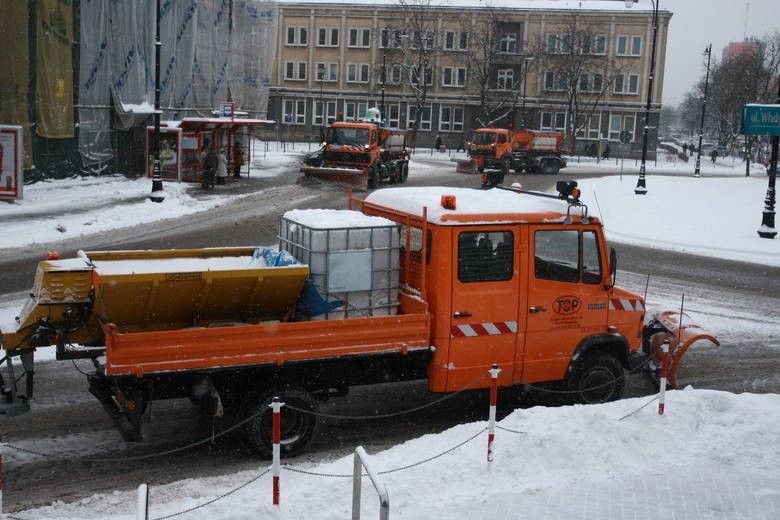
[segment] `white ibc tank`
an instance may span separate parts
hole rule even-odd
[[[318,316],[310,319],[333,319],[364,316],[376,316],[398,314],[399,258],[400,239],[397,225],[388,219],[365,215],[359,211],[339,210],[290,210],[282,216],[280,228],[280,249],[287,251],[300,261],[310,266],[310,278],[324,298],[329,301],[342,300],[347,304],[323,316]]]

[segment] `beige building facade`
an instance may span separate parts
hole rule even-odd
[[[515,2],[525,7],[409,7],[413,4],[279,3],[268,117],[279,122],[279,131],[290,138],[318,140],[321,126],[338,118],[350,120],[361,117],[369,107],[381,108],[387,125],[408,129],[419,117],[416,146],[428,146],[439,136],[447,147],[455,148],[480,126],[510,126],[575,134],[577,153],[603,153],[616,145],[629,157],[640,153],[651,66],[654,11],[652,3],[645,0],[628,8],[624,0],[570,1]],[[660,112],[668,27],[671,12],[659,10],[648,136],[651,158],[655,149],[657,121]],[[630,132],[629,144],[620,145],[621,132]],[[421,87],[426,91],[424,103],[419,102]]]

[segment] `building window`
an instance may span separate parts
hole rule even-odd
[[[461,67],[444,67],[442,70],[442,86],[449,87],[461,87],[465,86],[466,76],[466,69]]]
[[[641,55],[641,46],[642,36],[635,36],[619,35],[617,38],[617,50],[616,54],[619,56],[631,56],[636,57]]]
[[[420,85],[420,75],[419,66],[415,64],[411,68],[411,84],[416,85]],[[433,67],[431,66],[425,68],[424,75],[424,84],[427,86],[433,86]]]
[[[288,26],[286,29],[286,46],[306,46],[308,43],[308,31],[307,27]]]
[[[464,112],[462,107],[441,106],[440,109],[439,126],[439,130],[443,132],[463,132],[463,122]]]
[[[318,72],[316,77],[317,81],[330,82],[334,82],[338,81],[338,63],[331,63],[317,62],[315,65],[315,70]]]
[[[516,53],[517,47],[517,35],[514,33],[506,33],[502,35],[499,44],[499,52],[512,54]]]
[[[591,139],[598,139],[600,136],[600,114],[591,116],[588,121],[588,137]]]
[[[306,80],[306,74],[307,62],[297,62],[289,61],[285,63],[285,80]]]
[[[544,78],[544,90],[549,91],[553,91],[555,88],[555,73],[552,71],[546,71]]]
[[[389,126],[399,128],[400,126],[400,105],[396,103],[392,104],[388,104],[386,108],[387,112],[387,116],[386,116]]]
[[[592,87],[592,91],[599,93],[603,91],[603,75],[599,73],[594,73],[591,85]]]
[[[368,28],[349,28],[349,48],[366,48],[370,47],[371,35],[371,30]]]
[[[548,33],[546,39],[546,52],[549,54],[555,54],[559,52],[559,38],[557,34],[553,33]]]
[[[435,44],[435,34],[433,30],[429,30],[425,31],[414,31],[412,35],[412,41],[414,48],[421,49],[419,48],[430,49],[434,48]]]
[[[613,92],[616,94],[633,95],[638,93],[638,86],[639,78],[637,74],[633,74],[624,75],[620,74],[615,77]]]
[[[561,132],[565,129],[566,119],[566,112],[547,112],[543,111],[541,114],[541,130],[546,130],[551,131],[553,130]]]
[[[580,75],[579,82],[579,90],[582,92],[588,92],[590,87],[589,82],[589,77],[587,73],[583,73]]]
[[[468,33],[464,31],[457,31],[445,30],[444,45],[445,50],[456,51],[463,51],[468,49]]]
[[[512,90],[514,87],[514,69],[500,69],[497,71],[497,75],[496,88],[499,90]]]
[[[327,124],[334,122],[336,117],[336,101],[328,101],[324,102],[319,100],[314,103],[314,113],[313,124],[321,126]],[[323,122],[323,104],[325,107],[325,119]]]
[[[591,35],[587,34],[582,37],[581,49],[581,53],[585,55],[606,55],[606,35],[601,34],[597,35]]]
[[[339,29],[335,27],[319,27],[317,30],[317,47],[338,47],[339,43]]]
[[[369,79],[369,64],[365,63],[358,64],[352,63],[347,64],[347,83],[368,83]]]
[[[610,116],[609,139],[615,141],[619,140],[620,132],[624,130],[630,131],[632,134],[632,140],[635,133],[635,119],[634,115],[627,115],[613,114]]]
[[[427,131],[431,129],[431,106],[426,106],[421,110],[419,129]],[[416,120],[417,115],[416,114],[417,111],[415,106],[408,106],[407,126],[411,128],[413,124]]]
[[[284,110],[284,123],[289,124],[304,125],[306,122],[306,100],[284,100],[283,104]]]

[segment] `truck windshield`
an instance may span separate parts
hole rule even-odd
[[[362,146],[368,144],[369,129],[362,128],[340,127],[331,127],[327,129],[326,138],[326,142],[329,144],[356,146]]]
[[[472,142],[477,145],[490,145],[495,143],[496,134],[492,132],[476,132],[473,136]]]

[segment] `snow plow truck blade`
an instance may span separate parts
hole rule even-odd
[[[477,173],[477,167],[475,162],[471,159],[467,159],[451,158],[451,162],[452,161],[456,163],[456,173]]]
[[[669,355],[667,363],[667,380],[673,387],[677,387],[677,372],[681,360],[690,346],[700,340],[708,340],[716,346],[720,346],[720,342],[711,334],[705,331],[686,314],[675,311],[665,311],[653,314],[653,320],[665,330],[654,334],[650,339],[651,358],[657,360],[659,368],[663,357],[662,346],[665,341],[669,340]]]
[[[301,166],[300,170],[307,178],[311,178],[348,189],[359,191],[367,191],[368,187],[368,178],[364,169],[329,167]]]

